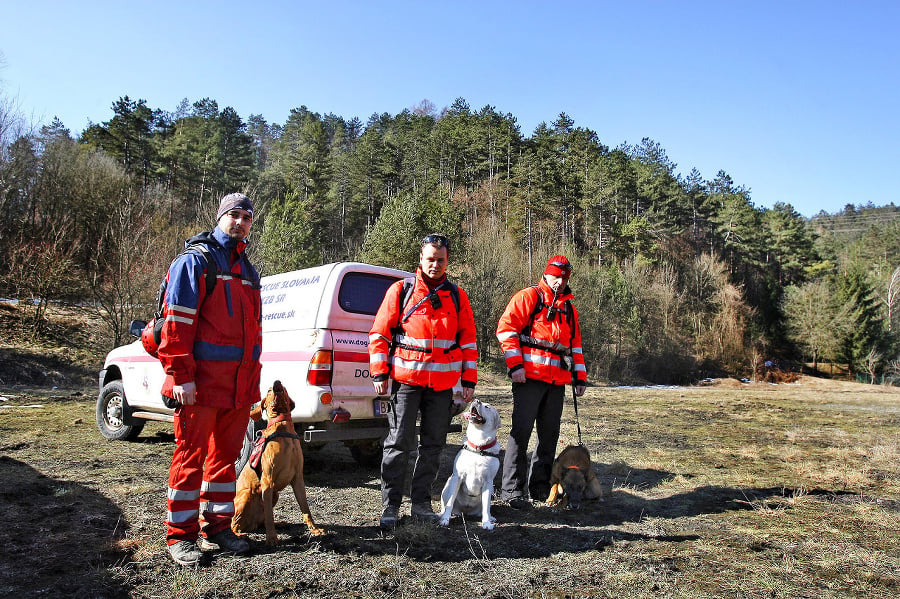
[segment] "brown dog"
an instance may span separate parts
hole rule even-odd
[[[554,507],[569,507],[573,509],[579,509],[582,500],[599,499],[602,495],[602,488],[591,466],[590,454],[584,446],[568,445],[559,455],[554,462],[551,475],[551,491],[545,504]]]
[[[265,522],[267,546],[277,545],[278,537],[275,528],[273,508],[277,501],[279,492],[290,484],[302,513],[302,519],[311,535],[320,535],[325,532],[314,524],[308,504],[303,474],[303,457],[300,438],[295,432],[291,417],[291,411],[295,405],[280,381],[275,381],[260,406],[251,411],[251,418],[258,421],[262,416],[262,409],[266,410],[268,425],[262,435],[263,449],[255,469],[253,456],[243,469],[237,482],[235,501],[235,512],[231,527],[235,533],[255,531]]]

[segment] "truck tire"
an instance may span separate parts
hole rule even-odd
[[[111,440],[134,440],[144,428],[145,420],[134,420],[127,417],[129,409],[121,380],[112,380],[102,388],[98,397],[96,408],[96,419],[99,430],[104,437]]]
[[[348,444],[348,447],[354,460],[361,466],[368,468],[373,468],[380,465],[382,461],[383,451],[383,447],[382,440],[364,442],[356,442],[352,444]]]
[[[239,477],[242,470],[249,460],[251,454],[259,431],[263,430],[265,426],[265,422],[249,419],[240,454],[235,462],[235,475]]]

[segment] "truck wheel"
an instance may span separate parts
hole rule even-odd
[[[126,424],[126,417],[128,410],[128,406],[121,380],[115,380],[106,384],[102,389],[98,397],[96,408],[96,419],[99,430],[104,437],[111,440],[134,440],[144,428],[145,420],[130,420],[133,424]]]
[[[375,441],[348,444],[351,454],[355,461],[360,465],[368,468],[372,468],[380,465],[382,460],[383,452],[383,447],[381,439]]]
[[[240,454],[235,462],[235,475],[239,477],[241,472],[248,461],[253,449],[257,436],[258,431],[264,430],[265,424],[261,421],[257,421],[249,419]]]

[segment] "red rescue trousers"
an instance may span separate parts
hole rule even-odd
[[[240,453],[249,418],[250,406],[226,409],[193,405],[177,407],[174,424],[176,443],[169,474],[166,523],[167,527],[167,545],[182,540],[196,541],[200,530],[200,508],[203,508],[203,532],[207,537],[229,527],[234,513],[234,500],[236,485],[235,461]]]

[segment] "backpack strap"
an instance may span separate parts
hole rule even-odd
[[[207,233],[201,233],[187,240],[185,248],[172,260],[172,265],[180,257],[188,252],[198,254],[205,263],[205,297],[209,296],[215,287],[220,269],[209,248],[209,244],[212,237]],[[154,317],[154,339],[158,346],[161,341],[161,332],[164,321],[163,314],[163,306],[168,283],[167,277],[164,277],[157,293],[157,305]]]
[[[400,310],[399,311],[400,317],[396,326],[402,328],[402,324],[429,298],[431,294],[443,289],[448,289],[455,307],[458,315],[460,308],[460,299],[458,286],[448,280],[446,280],[426,295],[410,309],[406,311],[406,307],[411,299],[412,292],[415,282],[415,277],[407,277],[404,280],[399,299]]]
[[[398,300],[398,320],[395,327],[391,329],[390,353],[392,356],[396,348],[400,346],[396,341],[397,336],[403,332],[403,323],[426,301],[430,298],[431,294],[445,288],[449,290],[450,294],[458,316],[460,309],[460,299],[458,286],[448,280],[446,280],[428,293],[412,307],[407,310],[407,306],[411,299],[413,289],[415,285],[415,277],[405,277],[403,281]],[[416,348],[410,348],[419,351],[423,351]],[[424,353],[430,353],[429,349]]]
[[[543,293],[538,285],[533,285],[530,287],[536,291],[536,302],[529,318],[528,324],[523,328],[520,334],[520,344],[541,349],[555,353],[542,346],[532,343],[527,340],[531,338],[531,334],[535,319],[545,307],[548,307],[543,298]],[[572,306],[571,301],[567,299],[564,303],[564,307],[563,311],[568,325],[570,329],[570,349],[568,353],[571,353],[571,349],[574,343],[575,334],[574,317],[574,310]]]

